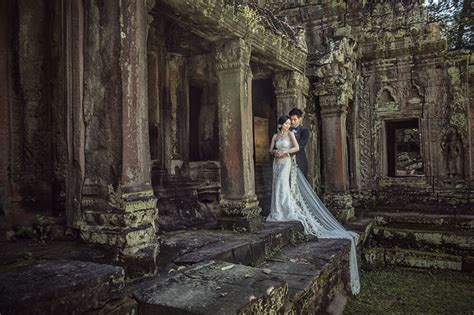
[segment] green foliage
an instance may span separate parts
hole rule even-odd
[[[352,298],[345,309],[344,314],[471,314],[474,309],[474,292],[471,287],[474,282],[474,274],[449,271],[423,271],[403,268],[365,272],[362,276],[361,293],[357,296]]]
[[[443,33],[447,37],[449,49],[474,49],[474,15],[471,8],[471,0],[426,0],[427,5],[431,20],[439,22],[442,28]]]
[[[55,224],[54,220],[50,217],[43,216],[41,215],[37,215],[36,218],[35,230],[37,231],[37,235],[40,241],[44,241],[50,237],[51,231],[52,226]]]
[[[15,233],[15,237],[22,238],[34,238],[35,234],[35,232],[33,228],[24,226],[25,227],[20,227]]]
[[[55,223],[53,218],[41,215],[37,215],[36,220],[34,226],[23,226],[16,230],[15,235],[16,238],[25,238],[36,239],[41,242],[45,242],[51,235],[51,231],[52,227]]]

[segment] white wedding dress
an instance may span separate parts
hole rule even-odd
[[[349,239],[351,243],[349,262],[350,270],[350,280],[351,290],[353,294],[358,294],[360,290],[360,282],[357,261],[356,244],[359,236],[356,233],[348,231],[338,222],[318,197],[297,167],[294,157],[288,157],[284,158],[275,158],[273,166],[273,180],[271,210],[269,215],[267,221],[300,221],[304,227],[305,234],[315,235],[319,238],[338,238]],[[285,139],[276,140],[275,147],[279,150],[289,150],[292,146],[290,139]]]

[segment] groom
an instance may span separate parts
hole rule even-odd
[[[291,126],[290,131],[293,132],[298,143],[300,150],[296,153],[296,160],[298,167],[307,180],[308,164],[307,158],[305,152],[305,147],[308,141],[309,133],[308,129],[301,125],[303,113],[303,111],[297,108],[293,108],[289,113],[290,118],[291,122]]]

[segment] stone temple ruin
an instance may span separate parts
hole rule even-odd
[[[0,230],[0,247],[5,256],[0,263],[0,313],[51,312],[143,313],[162,312],[185,314],[317,313],[325,310],[336,296],[347,290],[348,242],[340,240],[309,240],[302,237],[302,227],[295,223],[263,224],[271,203],[272,161],[267,152],[278,116],[297,106],[305,111],[303,124],[311,131],[307,150],[310,182],[339,220],[362,235],[359,246],[362,268],[401,266],[472,271],[474,263],[474,99],[474,60],[471,51],[449,51],[438,24],[430,21],[422,1],[302,0],[285,1],[191,0],[54,1],[38,0],[9,0],[0,2]]]

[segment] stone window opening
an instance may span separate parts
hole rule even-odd
[[[411,119],[391,121],[386,121],[386,144],[387,172],[389,177],[399,177],[422,176],[424,175],[424,166],[421,154],[421,143],[419,126],[419,122],[417,118]]]

